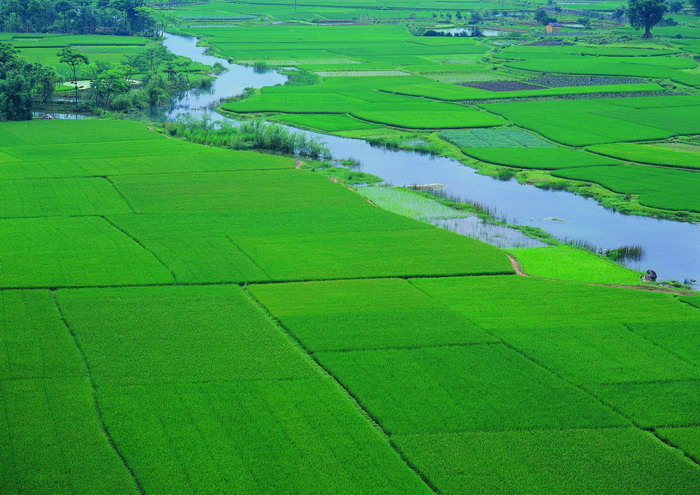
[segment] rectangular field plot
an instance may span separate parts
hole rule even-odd
[[[586,167],[600,165],[616,165],[618,161],[610,158],[604,157],[576,149],[562,148],[531,148],[527,147],[513,148],[483,147],[485,148],[462,148],[463,153],[482,161],[519,168],[536,169],[556,169],[574,167]]]
[[[608,384],[604,385],[590,386],[591,390],[604,401],[617,409],[644,427],[661,427],[695,425],[700,423],[700,380],[680,380],[670,381]]]
[[[349,389],[390,434],[492,430],[527,430],[536,428],[599,427],[626,425],[627,421],[586,394],[554,376],[529,360],[500,344],[477,344],[477,345],[407,350],[354,351],[344,352],[321,352],[316,354],[321,363]]]
[[[292,168],[293,162],[290,158],[246,151],[228,150],[199,146],[196,153],[189,152],[170,155],[147,155],[112,158],[101,158],[97,159],[83,158],[68,160],[15,161],[4,164],[0,156],[0,179],[18,179],[64,177],[106,176],[136,174],[165,174],[185,172],[201,172],[280,169]]]
[[[4,232],[0,240],[0,287],[42,287],[167,283],[173,281],[169,271],[151,254],[126,235],[100,217],[55,217],[24,219],[0,220],[0,231]]]
[[[34,379],[0,380],[0,479],[0,492],[9,495],[26,495],[44,493],[72,495],[78,493],[112,493],[137,495],[139,491],[130,475],[109,443],[97,417],[91,388],[87,378],[67,378],[61,379]]]
[[[153,140],[166,140],[163,135],[155,132],[149,131],[145,123],[121,120],[96,120],[92,119],[60,120],[40,120],[9,122],[1,122],[0,127],[0,147],[26,145],[60,145],[70,143],[85,143],[115,141]]]
[[[352,495],[367,493],[404,495],[433,493],[391,448],[386,440],[360,413],[335,385],[319,377],[304,380],[211,381],[193,384],[184,383],[136,386],[108,385],[99,389],[107,426],[147,493],[216,493]]]
[[[82,377],[85,371],[79,351],[62,321],[49,291],[30,290],[26,291],[0,291],[0,350],[0,380]]]
[[[169,175],[118,176],[113,178],[114,183],[139,213],[194,212],[206,212],[211,213],[242,210],[273,209],[345,206],[352,207],[364,203],[362,198],[314,173],[294,170],[283,171],[214,173],[201,173]]]
[[[10,146],[2,148],[3,152],[25,161],[45,161],[52,160],[59,156],[61,160],[83,159],[98,160],[109,158],[155,156],[172,155],[195,152],[201,149],[199,145],[176,139],[157,139],[155,140],[125,140],[105,142],[72,143],[64,144],[41,144]]]
[[[509,249],[509,253],[516,257],[523,271],[531,276],[581,282],[630,285],[638,285],[640,281],[640,273],[616,263],[605,257],[596,255],[586,250],[564,245],[551,246]]]
[[[479,277],[478,280],[466,277],[462,278],[427,279],[413,279],[412,283],[451,308],[465,315],[481,327],[495,332],[556,327],[565,327],[575,323],[598,324],[603,327],[618,323],[657,322],[661,313],[667,319],[696,319],[700,316],[694,308],[680,302],[672,295],[647,292],[638,290],[595,286],[522,277]]]
[[[668,448],[649,433],[630,428],[612,428],[608,429],[552,430],[521,432],[498,432],[410,435],[399,435],[394,438],[400,449],[439,490],[445,495],[512,493],[535,495],[627,495],[631,491],[637,495],[675,495],[683,493],[694,493],[700,485],[700,472],[693,463],[676,450]]]
[[[641,140],[662,139],[680,134],[694,134],[700,132],[700,101],[695,97],[667,96],[665,97],[629,98],[627,104],[619,103],[623,98],[611,99],[496,103],[480,105],[484,109],[502,116],[521,127],[535,131],[557,142],[577,146]]]
[[[530,328],[524,331],[515,325],[509,329],[498,330],[497,335],[538,362],[575,382],[582,383],[598,383],[700,379],[700,368],[689,363],[641,336],[629,331],[622,325],[579,322],[573,322],[560,326],[545,326]],[[700,319],[695,322],[694,333],[700,336]],[[688,329],[687,335],[694,332]],[[685,321],[686,325],[693,322]]]
[[[364,129],[379,128],[379,125],[361,121],[344,114],[282,114],[275,117],[280,121],[296,125],[318,129],[326,131],[335,131]]]
[[[281,237],[234,237],[235,243],[275,280],[290,281],[425,275],[512,273],[512,267],[503,252],[479,241],[436,228],[426,229],[422,228],[414,230],[342,233]]]
[[[416,289],[405,280],[386,279],[380,280],[345,281],[255,285],[250,287],[251,293],[311,352],[331,350],[366,349],[392,347],[409,347],[482,342],[495,340],[466,319],[457,315]]]
[[[667,350],[685,361],[700,367],[700,318],[693,319],[673,320],[660,318],[656,322],[631,322],[626,325],[630,330],[659,346]]]
[[[606,188],[618,193],[639,195],[639,203],[650,207],[688,211],[700,211],[700,197],[697,193],[700,189],[700,173],[695,171],[636,165],[627,165],[614,167],[589,167],[558,170],[553,175],[571,179],[597,183]]]
[[[242,379],[295,378],[307,376],[313,372],[307,362],[255,304],[237,286],[207,286],[203,287],[165,287],[67,290],[58,292],[57,297],[69,324],[76,334],[97,383],[149,384]]]
[[[694,152],[657,145],[629,143],[616,143],[612,144],[592,146],[588,148],[591,151],[623,160],[634,162],[673,167],[700,169],[700,153]]]
[[[23,217],[114,214],[131,212],[129,205],[105,178],[72,178],[70,179],[47,179],[0,181],[0,217]]]
[[[492,147],[499,148],[553,148],[554,145],[539,137],[517,128],[498,128],[496,129],[480,129],[465,131],[453,130],[440,132],[439,136],[444,139],[461,148],[488,148]]]

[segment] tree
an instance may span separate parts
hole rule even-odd
[[[554,18],[549,16],[544,9],[538,9],[535,13],[534,17],[536,21],[543,25],[546,25],[558,21]]]
[[[669,3],[669,9],[671,13],[677,13],[681,11],[683,9],[684,5],[682,1],[674,0]]]
[[[481,22],[482,20],[482,18],[478,11],[474,11],[471,13],[470,22],[471,24],[475,24],[475,25]]]
[[[612,15],[613,19],[617,21],[618,22],[622,22],[622,20],[625,14],[626,10],[622,5],[616,8]]]
[[[32,91],[35,78],[36,66],[27,63],[20,58],[18,50],[8,43],[0,43],[0,120],[26,120],[31,119],[33,106]]]
[[[646,39],[652,38],[651,28],[657,24],[662,20],[663,16],[667,9],[667,6],[664,0],[629,0],[629,5],[627,14],[629,19],[630,25],[637,30],[644,28],[644,33],[642,37]]]
[[[698,15],[700,15],[700,0],[693,0],[693,7],[695,8],[697,16]]]
[[[32,111],[33,105],[31,92],[32,88],[31,80],[24,74],[20,71],[12,70],[7,73],[5,78],[0,81],[0,120],[30,120],[32,116]]]
[[[52,68],[35,64],[34,69],[35,80],[34,91],[39,100],[44,104],[48,103],[52,99],[57,81],[57,74]]]
[[[64,47],[58,54],[60,62],[67,64],[70,68],[74,85],[74,95],[76,108],[78,103],[78,88],[77,75],[79,66],[88,64],[88,58],[84,55],[76,52],[70,47]]]

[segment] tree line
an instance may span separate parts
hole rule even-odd
[[[167,23],[172,20],[172,16],[166,12],[147,5],[146,0],[1,0],[0,5],[0,30],[7,32],[46,32],[70,34],[116,34],[121,35],[148,34],[160,34]]]

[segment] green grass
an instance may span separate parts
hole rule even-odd
[[[467,274],[512,273],[512,268],[502,251],[478,241],[436,228],[422,228],[418,229],[370,232],[338,233],[276,237],[237,237],[233,240],[245,252],[274,280],[291,281],[350,278]]]
[[[697,109],[700,102],[696,96],[668,96],[664,97],[650,97],[586,100],[517,102],[483,104],[482,108],[502,116],[521,127],[535,131],[555,141],[570,145],[579,146],[627,141],[635,141],[665,138],[681,134],[694,134],[700,132],[700,121]]]
[[[633,194],[639,197],[639,203],[646,206],[673,210],[692,211],[700,211],[700,197],[696,193],[700,187],[700,173],[695,171],[679,170],[657,167],[634,165],[611,167],[587,167],[572,169],[564,169],[555,171],[553,175],[565,178],[596,183],[615,192],[626,194]]]
[[[669,428],[661,428],[656,431],[662,436],[667,439],[674,445],[689,453],[696,459],[700,458],[700,427],[693,427]]]
[[[131,211],[130,207],[108,181],[103,178],[71,178],[67,179],[33,180],[0,181],[0,217],[40,217],[78,215],[92,215],[126,213]]]
[[[694,425],[700,421],[700,379],[693,380],[658,382],[658,381],[634,383],[619,383],[599,385],[592,387],[596,394],[644,427],[662,427]]]
[[[512,148],[484,147],[486,148],[462,148],[464,153],[481,161],[519,168],[556,170],[561,168],[578,167],[588,167],[598,165],[613,165],[618,163],[616,160],[592,154],[578,149],[560,148],[530,148],[526,147]]]
[[[424,346],[483,342],[494,340],[467,320],[448,310],[403,280],[384,279],[380,280],[318,282],[288,284],[267,284],[251,286],[251,293],[290,331],[312,352],[375,348]]]
[[[423,221],[448,218],[463,218],[470,215],[466,212],[457,210],[444,205],[434,200],[405,189],[379,186],[367,186],[358,188],[358,192],[370,200],[382,209],[401,215]]]
[[[418,478],[403,465],[378,433],[370,426],[336,388],[316,374],[304,358],[251,300],[237,287],[214,286],[62,291],[58,293],[59,302],[83,349],[98,385],[106,422],[146,489],[172,491],[188,485],[195,489],[242,490],[258,492],[293,493],[311,486],[316,493],[352,493],[368,491],[403,490],[420,493],[423,488]],[[201,457],[204,451],[216,451],[218,455]],[[352,475],[345,469],[352,464]],[[352,457],[347,447],[353,444]]]
[[[395,437],[399,447],[436,486],[444,494],[476,494],[508,493],[597,495],[603,493],[611,495],[625,495],[631,492],[641,495],[670,495],[693,492],[700,482],[697,468],[679,452],[666,447],[649,433],[630,428],[612,428],[608,429],[552,430],[521,432],[493,432],[415,435],[400,435]]]
[[[153,384],[216,380],[253,379],[287,379],[309,377],[311,371],[304,359],[237,286],[207,286],[203,287],[164,287],[68,290],[58,292],[57,298],[69,324],[75,333],[97,384]]]
[[[0,395],[4,407],[0,422],[0,466],[2,492],[9,494],[27,494],[38,493],[71,494],[78,490],[84,493],[104,493],[139,494],[137,488],[121,461],[110,445],[98,421],[90,385],[85,377],[50,379],[33,378],[0,381]]]
[[[659,318],[659,321],[642,323],[632,322],[626,325],[630,330],[642,336],[649,341],[667,350],[687,362],[700,366],[700,324],[695,318],[685,319]]]
[[[106,285],[149,283],[167,283],[172,281],[171,275],[154,256],[102,218],[96,217],[56,217],[52,218],[12,219],[0,220],[0,229],[3,233],[0,243],[0,287],[40,287]]]
[[[627,424],[626,420],[600,404],[579,390],[556,378],[518,353],[499,344],[483,344],[479,345],[407,350],[386,350],[315,353],[322,365],[330,370],[345,386],[350,388],[373,416],[392,434],[413,433],[436,433],[472,431],[525,430],[536,428],[555,428],[622,426]]]
[[[293,495],[299,493],[337,494],[376,493],[431,493],[414,472],[407,467],[378,431],[371,426],[334,384],[317,377],[303,380],[270,381],[264,380],[224,381],[212,380],[205,383],[174,383],[157,386],[106,386],[101,393],[106,421],[147,492],[173,493],[183,490],[226,493],[269,493]]]
[[[523,331],[533,328],[564,327],[575,322],[604,326],[618,323],[658,322],[660,314],[667,319],[699,319],[700,315],[695,308],[680,303],[672,294],[659,294],[636,290],[594,286],[577,283],[544,280],[531,277],[497,277],[426,279],[416,279],[411,282],[452,309],[463,314],[476,324],[490,331],[499,332],[516,328]],[[507,298],[502,297],[504,293],[508,294]],[[572,299],[576,301],[575,305],[571,304]]]
[[[516,128],[499,128],[495,129],[481,129],[466,131],[453,130],[440,132],[438,136],[461,148],[487,148],[491,147],[498,148],[552,148],[554,145],[532,134]]]
[[[512,249],[508,250],[518,261],[524,272],[531,276],[581,282],[632,285],[640,284],[640,274],[636,272],[595,254],[574,247],[564,246],[547,246],[545,247]]]
[[[279,114],[276,119],[286,123],[303,127],[308,127],[329,132],[346,130],[369,129],[381,127],[379,125],[363,122],[346,115],[338,114]]]
[[[685,151],[680,149],[675,149],[661,145],[640,144],[628,143],[617,143],[613,144],[592,146],[587,149],[593,152],[623,160],[641,163],[673,167],[700,169],[700,155],[696,152]]]

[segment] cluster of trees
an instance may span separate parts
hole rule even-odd
[[[82,34],[105,33],[128,35],[139,34],[160,34],[173,19],[171,15],[166,12],[147,5],[146,0],[1,0],[0,5],[0,30],[8,32],[52,32],[70,34]]]
[[[113,64],[99,61],[92,65],[86,56],[69,47],[62,49],[59,53],[60,61],[68,66],[74,87],[74,98],[76,107],[79,103],[78,76],[82,75],[89,83],[89,87],[85,92],[84,103],[90,106],[123,112],[165,103],[173,92],[186,89],[190,85],[187,76],[183,73],[175,70],[176,57],[161,45],[148,48],[135,55],[127,56],[125,62]],[[137,87],[133,79],[137,74],[141,78]]]
[[[57,80],[57,76],[54,70],[40,64],[28,63],[21,58],[17,49],[6,43],[0,43],[0,120],[24,120],[31,119],[34,102],[38,100],[45,103],[51,100]]]

